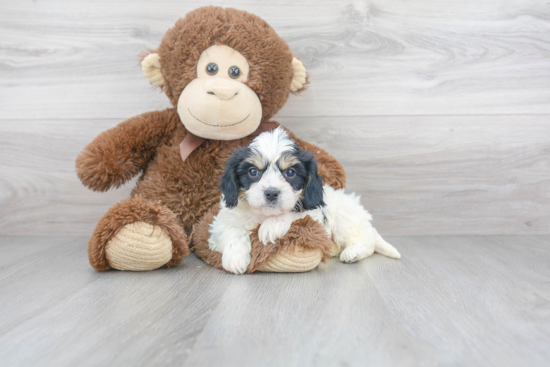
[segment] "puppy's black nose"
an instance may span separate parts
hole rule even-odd
[[[276,201],[277,200],[281,190],[269,188],[271,189],[267,189],[264,193],[264,195],[267,201],[272,202]]]

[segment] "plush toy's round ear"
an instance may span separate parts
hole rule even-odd
[[[297,92],[303,89],[306,83],[307,75],[306,70],[301,61],[294,57],[292,61],[293,71],[294,69],[294,74],[291,85],[290,90],[293,92]]]
[[[156,53],[151,53],[142,60],[141,64],[143,73],[150,83],[157,86],[161,86],[164,85],[164,79],[161,70],[160,56]]]

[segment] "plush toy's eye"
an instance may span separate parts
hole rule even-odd
[[[230,66],[228,73],[230,77],[235,79],[239,77],[241,73],[240,74],[240,69],[236,66],[232,66],[231,68]]]
[[[289,178],[293,178],[294,177],[296,173],[294,169],[290,168],[284,171],[284,173],[285,177]]]
[[[207,74],[212,75],[213,75],[217,74],[218,70],[218,68],[217,64],[213,63],[209,63],[206,67],[206,70]]]
[[[257,168],[253,167],[249,169],[249,172],[248,172],[251,177],[258,177],[259,173],[259,170]]]

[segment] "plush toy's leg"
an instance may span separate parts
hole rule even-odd
[[[332,244],[321,224],[307,216],[292,223],[291,227],[286,234],[275,242],[265,245],[259,240],[258,229],[253,230],[250,237],[252,249],[251,254],[251,261],[246,273],[252,273],[257,271],[272,272],[304,272],[316,268],[320,262],[324,261],[331,256]],[[210,235],[209,227],[220,208],[216,205],[204,215],[194,228],[193,243],[193,250],[199,258],[203,259],[206,263],[222,270],[222,254],[209,249],[208,240]]]
[[[90,263],[97,271],[106,271],[111,269],[141,271],[152,270],[164,266],[169,267],[177,265],[189,254],[188,239],[181,226],[178,224],[176,214],[162,205],[137,196],[122,201],[116,204],[105,213],[98,223],[88,245],[88,254]]]

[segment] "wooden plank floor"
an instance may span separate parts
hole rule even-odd
[[[262,274],[235,276],[209,267],[191,254],[181,267],[144,273],[120,272],[97,273],[86,262],[86,237],[0,237],[0,366],[94,366],[98,365],[259,366],[549,366],[550,359],[550,236],[451,236],[387,237],[404,255],[400,261],[376,255],[357,264],[345,265],[333,258],[314,271],[303,274]]]

